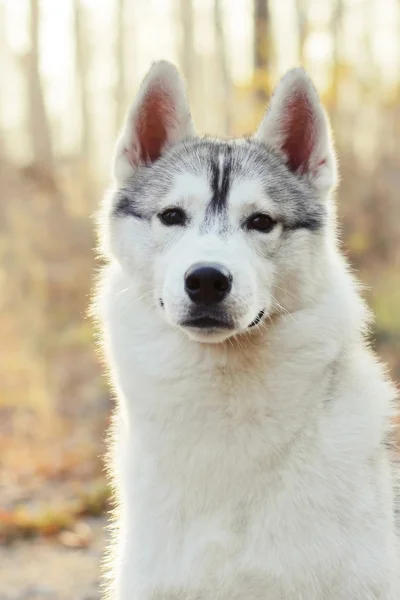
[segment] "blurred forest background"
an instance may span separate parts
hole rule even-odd
[[[152,60],[166,58],[178,63],[186,79],[198,131],[226,135],[243,135],[255,129],[275,83],[287,68],[303,63],[313,78],[329,112],[336,140],[342,178],[338,198],[345,250],[365,286],[365,294],[377,317],[372,341],[396,381],[400,380],[400,0],[56,0],[0,0],[0,211],[1,301],[0,425],[0,542],[34,534],[55,534],[68,546],[89,544],[88,529],[76,530],[76,523],[86,516],[101,513],[108,503],[102,468],[103,436],[112,404],[95,350],[92,325],[85,317],[96,267],[93,214],[110,179],[110,163],[114,142],[125,112]]]

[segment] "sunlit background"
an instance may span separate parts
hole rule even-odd
[[[1,258],[0,369],[0,598],[93,599],[100,598],[97,581],[108,492],[102,469],[103,438],[112,404],[95,350],[92,323],[86,318],[94,272],[100,265],[92,250],[95,245],[93,214],[110,179],[110,160],[118,128],[143,76],[153,59],[166,58],[178,63],[186,79],[198,131],[224,135],[245,135],[255,129],[278,77],[288,68],[302,63],[312,75],[331,117],[342,176],[338,197],[345,251],[365,286],[364,293],[377,318],[370,340],[387,364],[394,380],[400,380],[400,0],[0,0],[0,254]]]

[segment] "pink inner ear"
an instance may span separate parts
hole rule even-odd
[[[136,139],[135,147],[131,149],[127,149],[128,158],[132,164],[148,164],[157,160],[160,156],[167,142],[170,127],[175,117],[173,107],[173,100],[165,90],[157,89],[153,89],[148,92],[147,97],[143,99],[143,103],[135,120],[134,126],[136,130],[134,136]]]
[[[290,99],[285,107],[283,122],[283,139],[282,150],[288,158],[288,165],[292,171],[298,171],[305,174],[309,169],[309,163],[311,155],[315,147],[316,139],[316,125],[312,107],[306,95],[301,93],[297,93],[294,98]]]

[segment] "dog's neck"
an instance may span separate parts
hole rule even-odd
[[[328,288],[320,290],[312,302],[291,313],[278,315],[250,331],[219,344],[202,344],[191,341],[184,332],[170,326],[160,312],[139,293],[118,268],[110,291],[115,301],[106,321],[111,328],[111,359],[120,389],[120,409],[122,419],[133,433],[130,437],[142,446],[142,451],[162,461],[164,456],[173,455],[178,462],[180,451],[185,455],[202,451],[196,440],[206,440],[210,452],[225,453],[220,443],[229,432],[244,428],[248,435],[262,435],[269,449],[259,450],[275,456],[298,437],[300,431],[312,431],[315,422],[311,415],[317,414],[328,397],[330,381],[335,372],[335,364],[362,342],[361,328],[364,321],[364,308],[359,299],[351,276],[340,265],[337,273],[330,271]]]
[[[132,372],[132,394],[141,385],[133,383],[138,377],[144,386],[146,382],[153,388],[158,387],[161,393],[167,393],[169,403],[179,402],[181,397],[179,390],[185,390],[190,396],[190,389],[202,389],[234,382],[236,374],[245,372],[249,378],[264,379],[269,372],[272,378],[290,378],[294,386],[297,376],[303,381],[326,368],[344,349],[353,343],[360,343],[362,327],[365,319],[365,310],[358,297],[352,278],[341,263],[332,269],[323,286],[309,303],[290,313],[277,315],[270,319],[264,319],[261,324],[220,344],[204,344],[190,341],[184,332],[170,326],[161,313],[130,284],[120,270],[112,292],[120,297],[112,312],[113,335],[119,355],[116,366],[124,380],[129,380]]]

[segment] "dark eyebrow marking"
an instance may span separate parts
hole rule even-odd
[[[140,213],[134,201],[128,198],[128,196],[124,194],[118,200],[116,204],[114,209],[113,214],[117,216],[131,216],[139,219],[143,219],[146,217],[141,213]]]
[[[230,189],[232,168],[232,148],[229,146],[224,147],[217,147],[215,152],[210,161],[212,198],[209,203],[209,211],[214,214],[220,213],[226,208],[228,195]],[[220,168],[220,154],[223,160],[222,169],[222,174]]]
[[[310,215],[296,221],[290,222],[284,222],[283,225],[285,231],[294,231],[300,229],[307,229],[314,232],[319,230],[325,225],[324,220],[322,217],[314,215]]]

